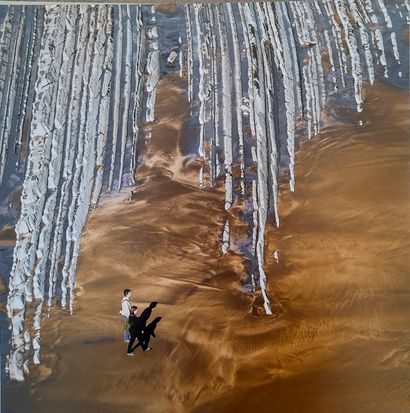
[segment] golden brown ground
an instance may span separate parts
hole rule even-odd
[[[31,386],[31,398],[18,397],[10,391],[5,394],[18,411],[58,413],[75,412],[202,413],[206,412],[401,413],[409,411],[410,351],[410,297],[409,282],[410,252],[410,197],[407,93],[381,85],[368,90],[363,115],[339,114],[345,123],[327,128],[321,136],[300,145],[296,166],[296,193],[290,193],[284,181],[280,203],[281,229],[267,228],[266,263],[270,295],[280,301],[284,310],[273,317],[251,315],[254,297],[240,292],[240,281],[246,273],[244,258],[233,253],[222,257],[218,246],[224,217],[222,190],[197,189],[196,162],[191,160],[184,169],[178,147],[178,138],[189,107],[179,90],[178,81],[161,79],[158,90],[157,119],[142,167],[138,170],[139,187],[133,201],[127,202],[127,194],[106,197],[101,206],[90,214],[83,236],[77,278],[76,312],[72,317],[53,309],[51,318],[43,320],[43,364],[32,372],[40,382]],[[121,337],[121,322],[118,315],[121,292],[126,286],[133,289],[133,298],[142,310],[151,300],[160,302],[153,315],[163,317],[149,353],[138,351],[135,358],[126,357]],[[274,263],[272,252],[280,250],[280,264]],[[355,126],[360,118],[366,126]]]

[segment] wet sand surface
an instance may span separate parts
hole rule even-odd
[[[179,80],[169,77],[160,81],[157,96],[157,119],[137,176],[137,189],[132,201],[127,201],[128,194],[106,196],[100,207],[90,213],[83,237],[77,277],[76,313],[71,316],[56,308],[42,322],[42,365],[33,369],[30,384],[4,388],[3,398],[6,412],[135,412],[148,413],[171,412],[335,412],[402,413],[410,411],[410,295],[409,280],[410,254],[410,181],[407,92],[380,85],[367,90],[365,109],[362,115],[341,111],[320,136],[300,144],[296,165],[296,193],[290,192],[283,177],[280,202],[281,229],[267,228],[266,263],[270,296],[280,302],[282,309],[272,317],[255,315],[259,297],[241,292],[241,280],[246,274],[246,260],[234,251],[222,257],[219,245],[224,217],[222,186],[214,190],[197,188],[197,162],[193,159],[183,159],[178,149],[180,131],[190,108],[179,90]],[[133,289],[132,299],[142,311],[151,301],[159,301],[152,317],[162,316],[151,344],[153,350],[145,354],[138,347],[135,357],[127,357],[118,313],[123,288]],[[244,226],[240,221],[237,206],[233,234],[243,234]],[[279,249],[279,264],[272,256]]]

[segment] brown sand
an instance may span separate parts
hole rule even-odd
[[[0,231],[0,246],[14,246],[16,241],[14,227],[11,225],[7,224],[1,228]]]
[[[284,311],[272,317],[251,315],[254,297],[240,292],[240,279],[246,275],[245,260],[233,252],[222,258],[218,246],[224,217],[222,190],[197,189],[197,163],[189,161],[183,170],[177,141],[189,107],[172,77],[159,83],[157,109],[158,122],[152,127],[153,136],[147,147],[144,163],[138,170],[139,187],[133,201],[128,203],[126,193],[106,198],[100,207],[90,214],[82,240],[77,282],[76,312],[72,317],[54,308],[50,318],[43,320],[43,364],[32,371],[37,383],[21,387],[18,398],[15,389],[7,388],[3,398],[18,411],[42,412],[130,412],[149,413],[172,412],[341,412],[402,413],[410,411],[410,303],[408,277],[410,258],[410,202],[407,93],[381,85],[368,89],[364,114],[339,114],[346,124],[329,127],[321,136],[300,145],[296,167],[297,190],[292,194],[283,183],[280,202],[281,230],[267,228],[266,267],[269,280],[269,293],[281,302]],[[133,297],[141,310],[151,301],[160,301],[153,316],[162,316],[149,354],[137,349],[135,358],[126,357],[118,313],[121,291],[125,286],[133,289]],[[280,263],[276,264],[272,256],[276,248],[280,251]],[[363,119],[364,127],[355,126],[359,119]]]

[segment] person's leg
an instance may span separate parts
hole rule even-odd
[[[130,334],[128,330],[124,328],[123,336],[124,342],[128,342],[130,339]],[[124,322],[124,324],[128,322],[128,317],[122,315],[121,317]]]
[[[126,329],[124,333],[124,335],[125,341],[129,341],[131,337],[131,335],[129,331],[129,329]],[[128,324],[128,317],[126,317],[126,320]]]
[[[127,351],[128,354],[133,353],[133,349],[132,347],[134,343],[136,338],[135,336],[131,336],[128,346]]]

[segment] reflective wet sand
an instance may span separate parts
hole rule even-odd
[[[296,193],[290,193],[283,177],[280,203],[281,229],[267,228],[266,263],[270,297],[276,302],[274,317],[258,315],[260,297],[241,293],[241,280],[246,274],[246,261],[234,251],[223,257],[218,246],[224,217],[222,190],[197,189],[197,162],[180,156],[177,143],[189,106],[179,91],[177,80],[170,77],[159,84],[157,107],[158,122],[154,125],[152,139],[148,144],[143,166],[138,169],[138,188],[131,202],[127,202],[128,194],[106,197],[101,206],[90,214],[82,241],[77,280],[76,312],[72,317],[55,308],[43,322],[42,365],[32,370],[34,384],[4,388],[5,411],[56,412],[242,412],[405,412],[410,410],[410,295],[408,270],[410,266],[410,181],[407,92],[380,85],[367,90],[365,108],[362,114],[339,111],[329,115],[329,125],[322,135],[300,145],[296,165]],[[133,298],[141,311],[151,300],[160,302],[153,315],[163,317],[151,342],[153,350],[145,354],[138,348],[134,358],[125,356],[126,346],[121,342],[122,324],[118,314],[122,288],[133,288]],[[238,239],[246,228],[240,220],[240,205],[232,210],[237,222],[232,231]],[[279,250],[279,263],[272,257],[275,250]]]

